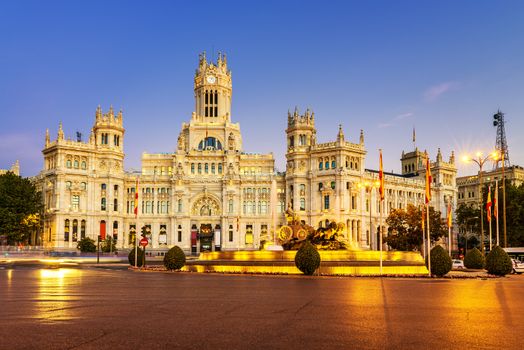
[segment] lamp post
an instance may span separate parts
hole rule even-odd
[[[471,161],[475,162],[479,167],[478,177],[479,183],[478,193],[479,199],[480,217],[481,245],[481,251],[483,255],[485,251],[484,246],[483,216],[483,210],[482,187],[482,168],[486,161],[491,160],[496,160],[498,156],[497,152],[493,152],[484,157],[483,157],[481,152],[476,152],[476,158],[471,157],[467,156],[467,155],[463,157],[463,161],[467,163]]]
[[[371,211],[372,205],[371,203],[372,199],[372,190],[373,188],[377,188],[381,185],[379,181],[369,181],[367,180],[362,182],[358,183],[358,187],[360,188],[364,188],[369,195],[369,235],[370,245],[372,245],[371,236],[372,238],[372,209]],[[379,248],[377,245],[377,249]],[[382,232],[379,233],[382,234]]]

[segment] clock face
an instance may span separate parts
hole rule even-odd
[[[213,76],[207,76],[207,82],[211,84],[215,83],[216,82],[216,78]]]

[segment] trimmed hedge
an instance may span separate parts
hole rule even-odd
[[[473,249],[468,250],[464,259],[464,265],[466,268],[473,269],[483,269],[485,264],[485,259],[483,255],[477,248],[473,248]]]
[[[84,253],[92,253],[96,252],[97,248],[94,240],[88,237],[86,237],[77,242],[77,249]]]
[[[504,276],[507,274],[511,273],[513,268],[511,259],[507,253],[499,246],[495,246],[489,253],[486,258],[486,268],[489,274],[500,276]]]
[[[169,270],[178,270],[182,268],[185,264],[186,260],[186,257],[184,253],[180,247],[177,246],[173,246],[165,255],[163,261],[165,267]]]
[[[137,258],[138,256],[137,263],[137,267],[142,267],[143,264],[145,260],[144,257],[144,252],[141,247],[137,248]],[[135,266],[135,250],[133,247],[130,252],[128,256],[128,260],[130,265],[133,266]]]
[[[431,249],[431,274],[436,276],[441,277],[447,274],[452,268],[452,259],[444,248],[439,245],[437,245]],[[427,257],[426,258],[426,267],[428,266]]]
[[[314,246],[307,240],[298,250],[295,256],[295,263],[296,267],[306,275],[312,275],[315,271],[320,265],[321,260],[320,255]]]

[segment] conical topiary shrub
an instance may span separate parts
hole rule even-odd
[[[468,250],[464,259],[464,265],[466,268],[473,269],[482,269],[484,268],[485,260],[483,255],[477,248],[473,248],[473,249]]]
[[[431,274],[438,277],[442,277],[450,271],[452,267],[452,259],[443,247],[438,245],[431,249]],[[426,266],[428,266],[427,257],[426,258]]]
[[[144,257],[144,253],[142,249],[141,248],[137,248],[137,258],[138,256],[137,263],[137,267],[142,267],[142,266],[145,261]],[[130,252],[128,256],[128,260],[130,265],[133,266],[135,266],[135,250],[133,247]]]
[[[186,257],[184,253],[180,247],[176,246],[174,246],[168,251],[164,257],[163,262],[166,269],[171,270],[178,270],[182,268],[185,264],[186,260]]]
[[[489,253],[486,258],[486,268],[489,274],[500,276],[504,276],[507,274],[511,273],[512,269],[512,263],[511,259],[507,253],[499,246],[495,246]]]
[[[295,263],[296,267],[306,275],[312,275],[315,271],[320,265],[321,260],[320,255],[314,246],[307,240],[300,248],[297,252],[295,256]]]

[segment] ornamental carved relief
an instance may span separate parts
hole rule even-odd
[[[209,196],[205,195],[194,202],[192,209],[192,214],[200,216],[212,216],[220,214],[220,206],[217,200]]]

